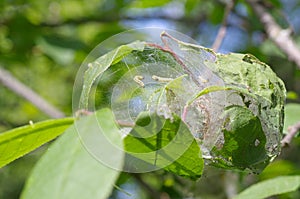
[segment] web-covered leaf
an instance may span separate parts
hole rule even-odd
[[[134,50],[143,50],[144,46],[144,42],[137,41],[127,45],[123,45],[112,51],[100,57],[92,63],[89,63],[87,71],[85,72],[84,81],[84,87],[83,87],[80,101],[80,105],[79,105],[81,109],[86,109],[88,108],[88,104],[89,94],[91,90],[91,87],[98,77],[112,65],[119,62],[122,58],[129,54]]]
[[[205,93],[214,92],[221,92],[225,98],[222,116],[223,120],[219,120],[222,126],[214,132],[206,132],[207,137],[203,138],[202,148],[204,156],[208,155],[207,159],[211,159],[213,164],[217,160],[232,156],[229,151],[224,158],[224,154],[219,157],[215,154],[210,152],[204,153],[212,148],[217,146],[221,148],[226,146],[226,137],[229,138],[228,131],[221,130],[227,127],[231,128],[234,123],[230,124],[227,123],[226,109],[234,104],[248,109],[254,117],[257,117],[257,122],[262,126],[262,130],[266,138],[266,142],[262,145],[263,149],[255,155],[260,158],[258,162],[264,162],[264,166],[280,152],[280,143],[283,126],[283,108],[285,97],[285,88],[283,83],[270,68],[266,64],[261,62],[253,56],[248,54],[237,54],[233,53],[227,54],[216,54],[209,49],[180,41],[167,34],[164,34],[169,43],[176,42],[177,46],[174,44],[176,51],[179,55],[183,55],[189,58],[186,60],[196,60],[199,55],[206,55],[205,66],[211,70],[217,76],[224,81],[224,86],[213,86],[205,88],[197,94],[190,102],[197,103],[197,99]],[[235,134],[242,137],[243,133],[249,134],[256,133],[261,134],[261,129],[244,129],[242,132],[237,129],[234,130]],[[263,169],[261,164],[256,168],[250,164],[245,164],[244,167],[256,171]],[[231,161],[226,161],[223,163],[229,166],[239,167],[238,163],[233,165]],[[240,111],[235,110],[232,114],[238,116]],[[251,124],[251,117],[243,122]],[[237,120],[243,121],[243,117],[237,117]],[[247,149],[248,145],[246,143],[243,149]],[[210,113],[215,114],[215,110],[210,111]],[[242,155],[243,150],[239,150]]]
[[[190,178],[195,180],[201,176],[203,168],[203,160],[201,156],[200,148],[187,127],[178,116],[173,115],[173,119],[166,119],[162,116],[160,116],[155,113],[149,114],[149,112],[142,112],[138,117],[135,126],[124,140],[125,149],[127,153],[127,158],[128,162],[134,162],[134,167],[138,170],[142,167],[147,167],[162,168],[173,173]],[[133,167],[129,163],[128,167]]]
[[[85,82],[81,101],[87,109],[91,86],[96,82],[101,85],[105,85],[110,97],[109,104],[119,124],[125,140],[136,126],[140,113],[144,112],[162,117],[171,122],[175,120],[174,115],[178,116],[188,129],[201,149],[203,158],[210,164],[224,168],[239,169],[249,169],[255,172],[261,171],[280,151],[280,143],[283,125],[283,107],[285,96],[285,88],[283,83],[269,67],[251,55],[245,54],[218,54],[209,49],[194,44],[183,42],[166,32],[161,32],[161,42],[144,42],[132,43],[122,46],[125,50],[123,54],[119,48],[101,57],[91,65],[95,67],[86,72]],[[106,84],[108,77],[116,77],[113,84]],[[154,161],[152,152],[148,158],[150,163]],[[159,123],[158,128],[164,128],[164,123]],[[116,57],[111,55],[117,52],[121,52]],[[242,160],[243,153],[247,159]],[[150,128],[149,132],[156,133],[161,131],[153,132]],[[99,64],[99,60],[103,60],[103,63]],[[134,147],[139,142],[135,142]]]

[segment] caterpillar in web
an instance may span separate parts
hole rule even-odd
[[[139,75],[138,75],[134,77],[133,80],[142,87],[146,87],[145,86],[144,82],[140,81],[144,79],[144,77]]]

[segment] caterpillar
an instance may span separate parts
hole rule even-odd
[[[154,75],[152,77],[153,80],[161,82],[169,82],[173,80],[172,78],[167,78],[161,77]]]
[[[141,76],[138,75],[134,77],[133,80],[142,87],[145,87],[145,85],[141,80],[145,79],[143,78],[145,77]]]

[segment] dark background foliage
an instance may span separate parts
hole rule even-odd
[[[81,0],[40,1],[34,0],[0,0],[0,66],[9,71],[24,84],[31,88],[53,105],[68,115],[72,115],[72,89],[76,73],[88,53],[98,44],[113,35],[134,28],[157,27],[177,30],[197,40],[199,44],[208,47],[212,46],[225,18],[227,23],[227,31],[221,46],[218,51],[224,53],[232,52],[251,53],[272,67],[275,72],[284,80],[288,91],[287,98],[287,103],[300,103],[300,72],[296,64],[289,60],[288,55],[279,49],[269,37],[258,17],[246,1],[242,0],[235,0],[229,16],[224,18],[229,0],[93,0],[89,1]],[[231,192],[239,191],[258,181],[284,174],[290,175],[299,173],[300,159],[298,153],[300,149],[300,139],[295,139],[289,148],[283,150],[282,154],[260,175],[237,172],[226,172],[222,170],[211,168],[207,168],[203,177],[197,182],[192,182],[161,171],[149,174],[137,175],[122,174],[117,184],[125,191],[114,190],[110,198],[151,198],[152,192],[159,192],[162,198],[225,198],[230,197]],[[0,132],[26,124],[30,121],[40,121],[50,117],[38,109],[32,104],[0,84]],[[0,170],[0,198],[7,199],[18,198],[25,180],[34,164],[47,147],[46,145],[5,167]],[[300,2],[296,0],[269,0],[260,2],[274,18],[283,29],[290,30],[295,43],[300,47]],[[299,191],[278,197],[281,198],[299,198]],[[127,196],[123,191],[129,192],[133,196]]]

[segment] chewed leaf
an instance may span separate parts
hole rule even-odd
[[[264,161],[267,163],[277,155],[279,154],[280,148],[280,143],[283,126],[283,109],[285,98],[285,88],[283,83],[270,68],[270,67],[253,56],[248,54],[237,54],[233,53],[227,54],[216,54],[210,49],[195,45],[182,42],[165,33],[169,43],[175,42],[178,45],[172,44],[177,54],[184,54],[188,59],[186,63],[191,62],[188,60],[195,60],[199,57],[205,58],[203,64],[222,80],[224,81],[224,85],[217,85],[215,80],[215,85],[204,85],[205,87],[193,96],[188,103],[190,106],[186,110],[191,112],[200,105],[210,120],[204,121],[209,124],[218,127],[213,130],[208,130],[200,137],[203,141],[202,147],[203,153],[208,159],[215,158],[213,154],[209,152],[214,146],[224,142],[224,137],[220,132],[223,125],[219,126],[217,124],[227,122],[221,119],[209,117],[211,115],[219,115],[224,112],[225,108],[232,105],[238,105],[246,108],[256,117],[257,122],[260,122],[263,132],[266,138],[266,143],[264,147],[266,154]],[[216,95],[214,99],[218,98],[217,103],[225,105],[222,110],[217,111],[218,105],[211,109],[207,106],[205,108],[200,99],[212,93],[223,93],[223,100]],[[211,121],[219,120],[216,124],[211,124]],[[238,168],[240,166],[233,164],[233,166]],[[191,70],[197,72],[192,66]],[[188,115],[184,113],[183,116]],[[214,92],[220,90],[219,92]]]
[[[218,164],[222,164],[225,168],[236,167],[242,169],[248,168],[256,172],[260,172],[268,163],[268,158],[265,150],[266,138],[261,125],[259,118],[253,115],[253,113],[248,109],[244,107],[238,106],[232,106],[227,108],[225,112],[226,116],[226,123],[223,130],[224,139],[224,143],[219,146],[215,146],[213,150],[215,151],[216,156],[221,156],[221,159],[215,158],[214,161]]]
[[[256,115],[257,115],[261,122],[263,130],[267,138],[266,151],[269,157],[275,157],[280,152],[280,144],[283,127],[284,117],[284,111],[283,106],[284,106],[286,90],[284,84],[281,79],[279,79],[269,66],[261,62],[252,55],[248,55],[231,53],[226,55],[220,54],[217,55],[217,64],[213,65],[208,62],[208,66],[220,76],[225,81],[226,85],[233,85],[242,88],[247,91],[246,95],[241,96],[244,104]],[[249,93],[256,96],[256,100],[248,94]]]

